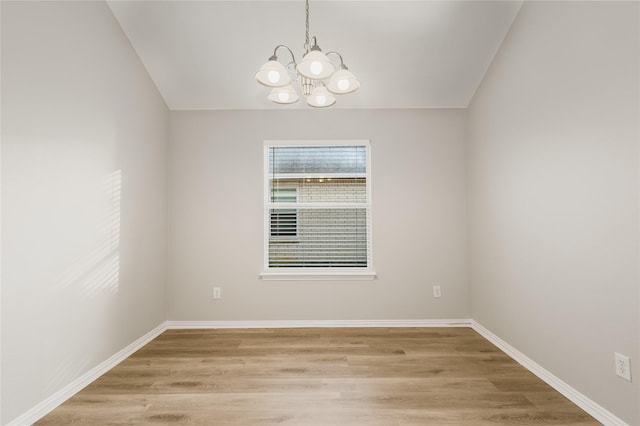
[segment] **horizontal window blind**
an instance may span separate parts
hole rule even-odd
[[[267,183],[265,209],[268,239],[265,260],[267,270],[347,268],[369,268],[371,256],[369,183],[368,178],[368,145],[348,146],[269,146],[266,151],[268,166],[266,172]]]
[[[283,209],[271,210],[270,219],[270,235],[273,237],[293,237],[297,236],[297,210],[288,208],[289,209]],[[272,201],[278,203],[295,203],[297,199],[297,188],[283,188],[273,189],[271,193]]]

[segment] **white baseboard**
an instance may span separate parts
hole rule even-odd
[[[355,328],[359,327],[366,328],[380,327],[384,328],[401,327],[470,327],[471,323],[471,319],[434,319],[430,320],[282,320],[260,321],[167,321],[167,329],[222,329],[237,328],[241,329],[254,328]]]
[[[39,420],[54,409],[128,357],[166,330],[166,322],[164,322],[109,358],[75,380],[54,394],[38,404],[6,425],[7,426],[21,426],[30,425]]]
[[[477,332],[535,375],[545,382],[603,424],[607,426],[628,426],[628,424],[572,387],[544,368],[523,354],[487,329],[474,320],[471,320],[471,328]]]

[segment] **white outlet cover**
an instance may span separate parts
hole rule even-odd
[[[615,352],[615,367],[616,375],[630,382],[631,382],[631,373],[630,358],[624,355]]]

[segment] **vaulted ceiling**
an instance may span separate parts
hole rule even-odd
[[[310,35],[315,36],[324,52],[337,51],[361,83],[360,89],[352,94],[339,95],[334,108],[464,108],[468,105],[521,7],[522,1],[418,1],[346,1],[310,0]],[[282,107],[267,100],[269,89],[258,84],[254,77],[260,66],[271,56],[276,45],[285,44],[291,48],[299,61],[302,56],[305,39],[305,0],[272,1],[268,0],[250,1],[171,1],[155,0],[137,1],[116,0],[107,2],[168,105],[173,110],[196,109],[232,109],[309,108],[302,99],[295,104]]]

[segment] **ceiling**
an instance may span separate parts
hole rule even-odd
[[[310,36],[315,36],[324,52],[337,51],[361,83],[360,89],[352,94],[337,96],[336,108],[463,108],[467,106],[522,5],[522,1],[430,1],[346,1],[310,0]],[[268,0],[250,1],[173,1],[155,0],[137,1],[115,0],[108,4],[171,110],[215,109],[309,108],[303,100],[288,106],[276,105],[267,100],[269,89],[255,82],[255,73],[272,54],[276,44],[287,44],[300,61],[305,39],[305,0],[272,1]],[[287,55],[280,52],[281,60],[288,61]]]

